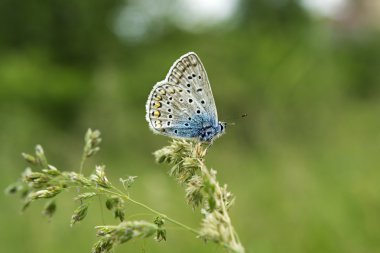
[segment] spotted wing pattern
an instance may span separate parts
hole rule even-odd
[[[146,106],[146,119],[149,123],[150,127],[155,133],[182,138],[194,138],[198,137],[200,129],[207,123],[213,125],[218,123],[216,107],[206,72],[199,58],[196,54],[192,52],[184,55],[174,63],[165,79],[154,86],[148,98]]]

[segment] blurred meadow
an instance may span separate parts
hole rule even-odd
[[[111,181],[130,175],[139,176],[130,193],[135,198],[193,227],[199,227],[199,210],[193,211],[185,204],[183,188],[167,175],[168,167],[155,164],[152,153],[168,143],[168,138],[152,134],[145,119],[145,101],[154,84],[164,78],[172,63],[184,53],[194,51],[199,55],[208,73],[221,121],[236,122],[211,148],[206,161],[209,167],[217,169],[219,180],[227,184],[237,198],[230,215],[247,252],[263,253],[282,252],[367,253],[380,252],[380,2],[371,0],[270,0],[178,0],[116,0],[48,1],[2,0],[0,4],[0,143],[1,190],[17,179],[26,166],[19,153],[24,152],[32,153],[36,143],[43,146],[50,163],[61,169],[78,170],[86,128],[99,129],[103,136],[101,152],[87,164],[85,172],[92,173],[95,164],[106,164]],[[88,218],[71,229],[68,224],[75,205],[70,194],[59,200],[57,214],[50,220],[40,214],[43,203],[34,204],[21,216],[19,199],[0,194],[1,205],[0,228],[1,251],[38,253],[89,252],[96,239],[93,226],[103,224],[99,202],[94,201],[90,207]],[[115,252],[224,252],[223,248],[210,243],[205,244],[190,233],[168,224],[168,241],[157,243],[150,239],[133,241],[117,248]],[[128,203],[126,218],[137,212],[133,218],[153,219],[147,212]],[[115,223],[110,214],[104,211],[105,224]]]

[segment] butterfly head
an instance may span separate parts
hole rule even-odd
[[[218,124],[218,136],[219,136],[225,133],[227,125],[227,124],[228,123],[224,122],[219,121]]]
[[[210,142],[219,137],[223,134],[225,133],[226,125],[228,125],[224,122],[217,122],[219,123],[215,126],[208,125],[201,129],[200,138],[201,141]]]

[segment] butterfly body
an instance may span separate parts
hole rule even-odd
[[[148,98],[146,106],[146,119],[154,133],[165,135],[175,138],[196,139],[206,142],[210,142],[225,132],[225,128],[226,124],[218,121],[217,113],[215,103],[206,72],[198,56],[194,53],[190,52],[179,58],[172,66],[165,80],[158,82],[153,88]]]

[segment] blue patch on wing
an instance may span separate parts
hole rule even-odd
[[[209,115],[205,114],[198,115],[189,116],[185,119],[179,121],[174,119],[171,127],[166,127],[165,130],[166,134],[182,138],[197,138],[206,141],[211,140],[217,133],[216,128],[217,130],[218,125],[214,126],[213,123],[213,119],[211,119]]]

